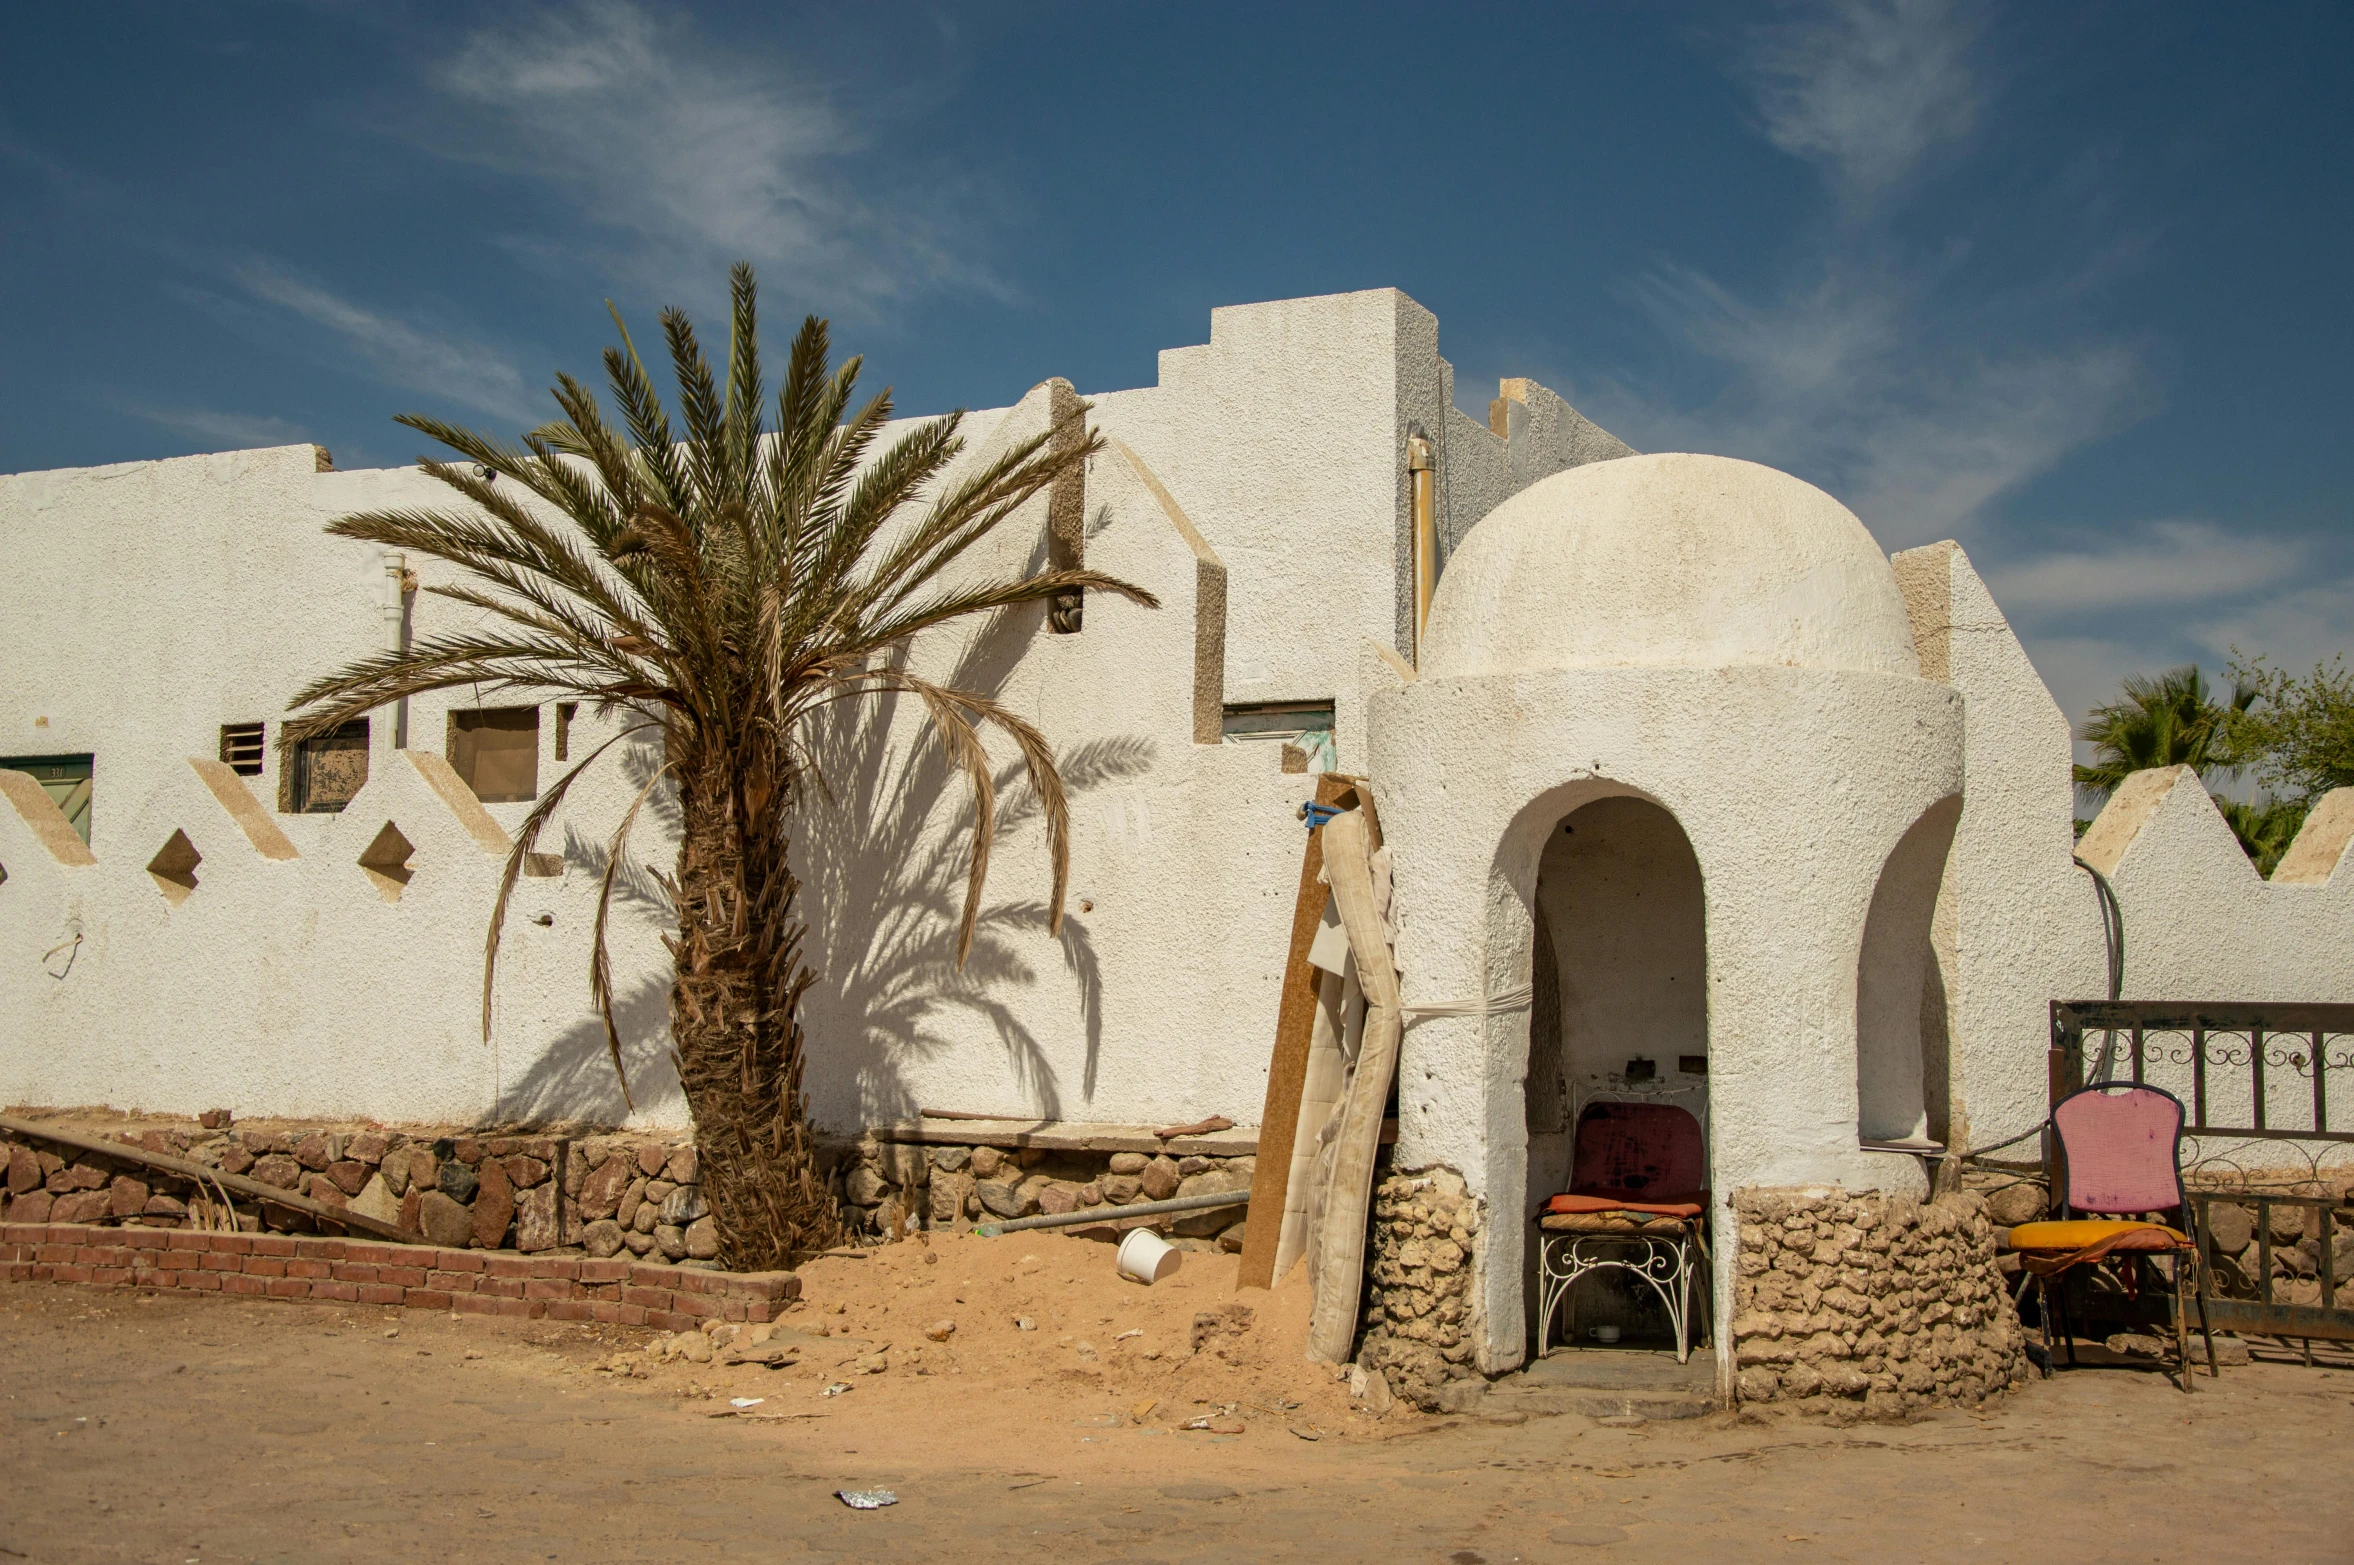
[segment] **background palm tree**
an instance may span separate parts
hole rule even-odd
[[[2134,771],[2178,765],[2190,766],[2209,784],[2238,774],[2242,765],[2235,730],[2264,692],[2257,683],[2236,678],[2227,704],[2213,701],[2197,665],[2184,665],[2153,678],[2130,675],[2122,681],[2122,699],[2093,708],[2079,736],[2095,745],[2095,763],[2073,768],[2078,791],[2097,807]],[[2303,803],[2267,799],[2255,804],[2218,796],[2217,808],[2260,873],[2269,876],[2300,828],[2306,812]],[[2090,821],[2078,821],[2080,833]]]
[[[681,838],[670,893],[677,914],[670,1027],[724,1263],[739,1269],[776,1267],[841,1239],[841,1216],[815,1165],[802,1085],[803,912],[787,852],[796,812],[824,782],[814,725],[830,703],[894,694],[915,699],[976,808],[956,955],[970,951],[998,811],[983,727],[1010,738],[1042,815],[1054,873],[1046,922],[1059,930],[1067,876],[1067,813],[1062,783],[1045,737],[991,698],[919,678],[899,653],[923,629],[1093,588],[1155,606],[1149,593],[1100,573],[1072,568],[960,581],[952,569],[972,547],[1097,448],[1080,426],[1086,408],[930,492],[963,449],[960,412],[923,423],[881,451],[874,444],[892,409],[888,390],[852,410],[859,360],[831,370],[826,323],[808,317],[794,342],[772,429],[765,427],[753,271],[740,263],[731,274],[732,320],[723,387],[680,311],[661,315],[685,427],[675,429],[625,327],[603,362],[623,427],[609,425],[594,393],[564,374],[553,391],[563,418],[530,431],[519,449],[425,416],[401,418],[461,459],[420,463],[461,502],[443,510],[363,512],[331,523],[328,532],[448,561],[467,579],[426,589],[489,615],[485,629],[435,635],[354,663],[302,690],[282,741],[290,746],[401,697],[454,686],[570,694],[625,717],[620,731],[559,778],[530,812],[507,863],[486,946],[485,1027],[504,911],[526,856],[574,782],[623,738],[660,738],[661,756],[616,826],[600,887],[590,979],[617,1073],[621,1068],[604,929],[630,826],[658,784],[676,788]]]
[[[2212,700],[2198,666],[2184,665],[2155,677],[2127,676],[2122,682],[2122,699],[2093,708],[2078,736],[2094,745],[2095,764],[2074,766],[2074,780],[2079,790],[2097,806],[2133,771],[2188,764],[2205,779],[2232,769],[2224,761],[2229,714],[2245,710],[2258,694],[2250,685],[2235,684],[2228,707]]]

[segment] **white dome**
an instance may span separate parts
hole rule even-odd
[[[1595,462],[1548,477],[1500,505],[1473,527],[1447,562],[1429,614],[1420,663],[1425,677],[1499,674],[1574,667],[1771,665],[1918,675],[1909,620],[1890,564],[1859,520],[1832,497],[1794,477],[1759,464],[1708,455],[1657,453]]]

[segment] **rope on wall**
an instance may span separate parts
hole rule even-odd
[[[2120,901],[2107,877],[2079,856],[2072,855],[2072,861],[2092,878],[2102,917],[2108,967],[2108,997],[2112,1002],[2121,998],[2124,963],[2124,926]],[[2114,1069],[2117,1033],[2112,1029],[2105,1031],[2103,1045],[2091,1080],[2096,1083],[2110,1080]]]

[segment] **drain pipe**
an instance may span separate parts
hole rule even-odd
[[[1079,1209],[1070,1213],[1045,1215],[978,1225],[973,1231],[979,1237],[994,1237],[1007,1232],[1120,1221],[1136,1218],[1248,1205],[1251,1193],[1247,1191],[1206,1193],[1160,1201]]]
[[[387,549],[382,557],[386,583],[385,603],[382,610],[386,626],[386,651],[396,655],[406,652],[408,645],[406,601],[416,582],[405,566],[405,554]],[[407,697],[402,696],[392,704],[391,750],[408,748],[409,707]]]
[[[1414,662],[1419,667],[1425,625],[1438,573],[1438,543],[1435,519],[1435,461],[1433,445],[1418,423],[1408,427],[1407,462],[1410,484],[1414,586]]]

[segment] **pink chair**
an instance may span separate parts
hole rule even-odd
[[[2118,1082],[2095,1084],[2070,1093],[2055,1106],[2049,1120],[2059,1147],[2052,1192],[2057,1219],[2013,1227],[2008,1241],[2038,1285],[2057,1320],[2074,1364],[2073,1335],[2067,1331],[2064,1291],[2056,1282],[2065,1272],[2080,1265],[2123,1264],[2129,1292],[2137,1280],[2130,1270],[2136,1257],[2170,1256],[2174,1297],[2172,1315],[2184,1392],[2192,1390],[2186,1316],[2195,1297],[2212,1376],[2219,1374],[2205,1307],[2205,1290],[2195,1285],[2198,1251],[2193,1214],[2179,1175],[2179,1145],[2185,1112],[2180,1101],[2160,1088]],[[2178,1215],[2179,1228],[2141,1216],[2150,1213]]]
[[[1689,1359],[1693,1261],[1708,1256],[1704,1236],[1708,1200],[1705,1146],[1697,1119],[1687,1110],[1668,1104],[1603,1102],[1589,1105],[1578,1118],[1570,1191],[1550,1198],[1540,1216],[1540,1280],[1539,1357],[1548,1350],[1553,1319],[1572,1286],[1583,1276],[1608,1267],[1628,1271],[1649,1284],[1665,1303],[1676,1337],[1679,1363]]]

